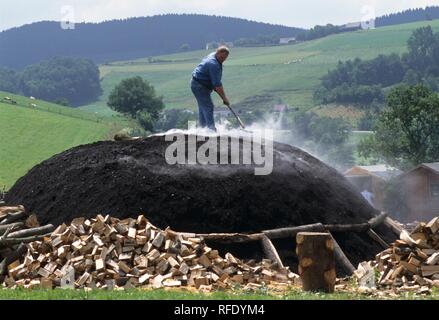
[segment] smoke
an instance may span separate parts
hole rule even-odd
[[[244,129],[234,127],[232,123],[226,119],[222,119],[216,123],[217,132],[208,129],[196,127],[196,122],[190,121],[188,124],[188,129],[172,129],[166,132],[153,135],[153,136],[180,135],[192,135],[208,137],[229,136],[233,138],[251,138],[256,134],[261,134],[264,136],[263,132],[272,131],[272,141],[290,145],[294,147],[299,148],[325,163],[341,171],[345,170],[346,166],[343,160],[334,159],[328,152],[327,146],[323,147],[317,143],[315,143],[297,133],[294,122],[290,120],[285,111],[275,114],[265,114],[262,119],[253,122]],[[338,152],[332,151],[336,154]]]

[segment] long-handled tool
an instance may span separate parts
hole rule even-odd
[[[231,106],[227,105],[227,106],[229,109],[233,114],[238,121],[240,125],[243,130],[246,130],[246,128],[242,121],[235,111],[233,110]]]

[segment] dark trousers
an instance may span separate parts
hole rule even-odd
[[[191,84],[191,89],[197,101],[199,112],[199,123],[200,127],[204,128],[208,128],[212,130],[216,131],[215,123],[214,118],[214,104],[211,97],[212,91],[204,86],[198,82],[192,79]]]

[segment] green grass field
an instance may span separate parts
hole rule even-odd
[[[332,294],[314,293],[308,293],[297,289],[281,294],[274,295],[266,292],[245,292],[241,291],[231,292],[216,292],[211,294],[195,293],[187,291],[167,290],[160,289],[156,290],[140,290],[135,289],[123,291],[112,291],[96,290],[92,291],[76,290],[65,290],[61,289],[51,290],[6,289],[0,289],[0,300],[254,300],[354,300],[374,300],[379,299],[373,296],[362,294],[341,292]],[[396,297],[395,296],[381,297],[380,300],[439,300],[439,294],[435,290],[432,295],[427,296],[423,296],[412,293],[402,294]]]
[[[113,122],[93,114],[41,101],[36,101],[2,92],[0,93],[0,188],[9,189],[15,182],[19,178],[35,165],[48,158],[72,147],[108,138],[111,132],[116,130],[122,124],[115,121]],[[1,102],[6,95],[17,101],[17,105]],[[30,107],[30,103],[35,103],[37,108]]]
[[[312,98],[314,89],[318,86],[320,78],[330,69],[336,66],[338,61],[356,58],[371,59],[381,54],[400,53],[406,51],[406,43],[413,30],[423,26],[430,25],[439,32],[439,21],[429,21],[381,28],[373,30],[367,30],[335,35],[320,39],[295,45],[257,48],[234,48],[231,57],[226,63],[224,69],[224,84],[233,103],[238,103],[249,97],[257,95],[271,95],[292,106],[308,109],[314,106]],[[101,115],[113,114],[106,106],[107,97],[112,88],[124,78],[139,75],[151,82],[155,87],[158,93],[163,96],[168,108],[187,108],[194,109],[194,101],[189,88],[189,83],[192,71],[202,57],[206,55],[207,51],[196,51],[153,58],[158,62],[151,63],[148,58],[131,61],[117,62],[100,66],[104,94],[98,102],[81,108],[95,112]],[[216,104],[221,105],[220,101],[216,99]]]

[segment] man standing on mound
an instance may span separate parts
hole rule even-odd
[[[195,69],[192,74],[191,89],[197,101],[199,110],[199,125],[203,128],[208,128],[216,132],[216,129],[214,119],[214,106],[211,95],[214,90],[222,99],[225,105],[230,106],[230,103],[225,93],[221,80],[222,78],[223,64],[228,58],[230,51],[227,47],[221,46],[216,51],[205,58],[203,60]]]

